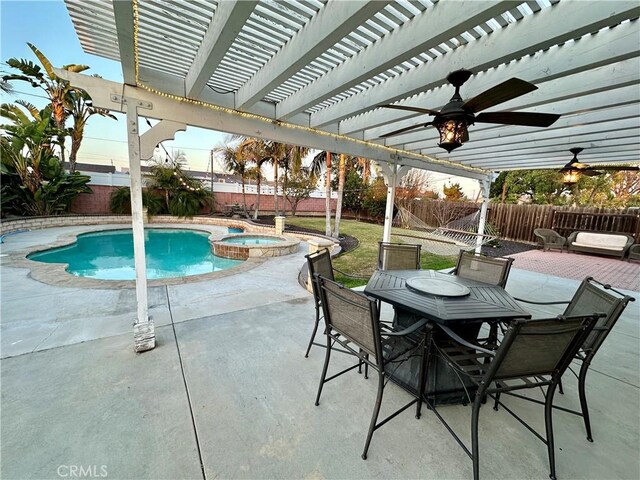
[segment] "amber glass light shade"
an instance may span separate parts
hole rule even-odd
[[[579,179],[580,173],[578,170],[574,169],[569,169],[562,171],[563,175],[563,184],[569,186],[577,183]]]
[[[440,142],[438,145],[449,153],[463,144],[463,141],[466,137],[467,133],[467,123],[465,119],[448,119],[435,126],[439,130]]]

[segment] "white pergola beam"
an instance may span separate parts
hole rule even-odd
[[[557,145],[545,146],[541,146],[534,148],[518,150],[511,152],[494,152],[490,149],[477,153],[471,158],[458,160],[461,164],[474,165],[480,165],[495,164],[506,161],[511,159],[517,162],[529,159],[539,159],[561,155],[568,151],[573,146],[580,146],[587,149],[592,153],[596,151],[600,154],[607,153],[617,153],[635,148],[640,142],[640,137],[636,136],[635,137],[617,138],[604,140],[600,140],[596,142],[582,142],[578,145],[569,145],[563,150],[559,149]]]
[[[132,3],[127,1],[113,0],[112,1],[118,44],[120,61],[122,68],[124,84],[136,86],[135,69],[135,60],[133,36],[134,22],[134,16]]]
[[[171,75],[161,72],[151,70],[145,67],[139,67],[139,79],[142,84],[163,92],[181,97],[186,96],[186,87],[184,79],[177,76]],[[233,95],[223,94],[218,93],[210,89],[205,89],[198,97],[199,100],[232,109],[235,107],[234,99]],[[270,118],[275,120],[275,104],[271,102],[259,101],[246,110],[247,112]],[[309,114],[305,113],[301,113],[290,119],[289,123],[305,126],[309,126]],[[333,133],[337,133],[337,125],[332,128],[331,127],[324,130]]]
[[[610,65],[604,66],[542,83],[539,89],[505,103],[499,105],[492,109],[501,111],[522,109],[545,105],[549,103],[572,99],[580,100],[584,96],[602,92],[606,92],[627,86],[640,84],[640,56]],[[363,140],[378,139],[382,135],[394,130],[430,121],[434,117],[419,114],[397,122],[365,130]],[[480,93],[488,83],[486,77],[492,77],[495,81],[495,85],[512,76],[509,71],[509,66],[503,69],[497,69],[482,75],[472,77],[467,84],[476,93]],[[434,101],[442,100],[452,93],[450,87],[448,92],[434,91],[433,97]],[[425,94],[423,99],[419,102],[423,108],[437,108],[433,106],[427,107],[430,96]],[[470,98],[474,95],[464,92],[464,98]],[[476,80],[483,84],[479,88],[476,84]],[[386,144],[392,144],[392,136]],[[394,114],[397,110],[387,110]],[[543,106],[539,111],[546,111]],[[411,111],[406,113],[412,116]],[[443,105],[437,105],[438,109]],[[611,104],[617,103],[612,100]],[[412,104],[410,100],[407,104]]]
[[[578,145],[583,144],[590,145],[594,143],[611,140],[627,140],[631,138],[640,138],[640,127],[636,118],[635,127],[629,128],[612,128],[607,132],[600,131],[587,133],[582,135],[576,135],[572,131],[571,135],[563,135],[548,139],[541,139],[534,136],[528,136],[529,140],[515,143],[502,143],[498,141],[491,142],[487,141],[477,148],[465,150],[463,155],[456,156],[455,158],[450,157],[451,160],[463,162],[466,160],[473,161],[477,155],[482,155],[489,151],[496,156],[505,153],[514,154],[520,151],[525,151],[547,147],[557,148],[559,152],[565,145]]]
[[[472,178],[481,178],[487,174],[482,170],[466,167],[461,167],[448,162],[412,153],[399,151],[378,145],[303,127],[273,121],[269,119],[226,109],[214,108],[156,95],[141,88],[131,87],[98,78],[57,69],[56,73],[76,86],[85,90],[91,95],[95,106],[116,111],[123,111],[122,96],[151,104],[152,108],[144,113],[148,117],[173,121],[203,128],[266,139],[288,144],[298,145],[391,163],[399,163],[436,172]]]
[[[267,64],[263,67],[245,84],[236,92],[236,109],[245,110],[258,101],[331,47],[388,4],[390,0],[372,1],[361,1],[331,2],[323,8],[287,43],[272,58]]]
[[[566,156],[562,157],[561,156],[539,160],[534,159],[530,161],[519,163],[510,162],[510,163],[492,165],[489,169],[496,172],[508,170],[559,169],[567,163],[571,158],[569,152]],[[599,161],[602,157],[597,154],[586,156],[582,154],[580,156],[581,161],[597,169],[599,165],[609,165],[613,164],[618,165],[622,164],[627,165],[638,165],[638,158],[637,153],[619,152],[612,153],[606,162]]]
[[[554,47],[560,43],[570,41],[603,28],[640,15],[640,7],[636,1],[603,2],[597,1],[566,0],[525,18],[500,30],[494,32],[464,46],[417,67],[395,78],[368,89],[366,93],[348,98],[313,114],[311,118],[311,126],[322,127],[365,112],[374,106],[393,102],[444,84],[449,72],[462,68],[474,71],[483,71],[520,58],[538,51]],[[628,42],[637,42],[637,31],[633,31],[635,36],[626,38]],[[555,78],[552,71],[547,76]]]
[[[233,43],[258,2],[253,0],[225,0],[218,3],[214,15],[185,79],[187,97],[198,98],[228,50]]]
[[[285,119],[364,81],[434,47],[508,10],[511,2],[503,1],[467,1],[461,2],[440,2],[424,14],[415,17],[390,34],[386,36],[304,88],[280,102],[277,109],[279,119]]]

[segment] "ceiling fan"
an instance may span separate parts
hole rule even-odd
[[[584,150],[579,147],[574,147],[569,150],[574,156],[560,171],[563,175],[563,183],[566,185],[572,185],[577,183],[580,175],[595,176],[604,174],[607,171],[640,171],[640,166],[601,166],[593,167],[578,160],[577,155]]]
[[[435,116],[433,121],[404,128],[390,132],[380,137],[387,137],[394,136],[412,130],[432,126],[438,129],[440,136],[440,141],[438,145],[449,153],[469,140],[468,127],[476,123],[489,123],[543,127],[547,127],[554,123],[560,116],[556,114],[525,112],[491,112],[476,114],[481,111],[509,100],[513,99],[537,89],[535,85],[517,78],[512,78],[485,91],[470,100],[464,101],[460,95],[460,88],[470,77],[472,72],[468,70],[458,70],[449,74],[447,79],[455,88],[455,92],[449,102],[439,111],[416,107],[397,105],[384,105],[383,108],[406,110]]]

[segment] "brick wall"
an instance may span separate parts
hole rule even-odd
[[[89,185],[93,192],[92,194],[82,193],[72,202],[70,212],[76,214],[107,214],[111,213],[110,206],[110,196],[112,191],[119,187],[100,185]]]
[[[120,187],[101,185],[89,185],[94,193],[92,194],[80,194],[74,201],[71,206],[71,213],[92,215],[97,214],[110,214],[110,196],[112,191]],[[218,192],[214,192],[216,205],[216,211],[221,212],[225,211],[225,206],[237,203],[242,205],[242,193]],[[298,214],[312,213],[323,213],[325,210],[325,198],[310,198],[300,202],[297,211]],[[273,195],[268,195],[262,194],[260,197],[260,211],[266,213],[273,212],[274,208]],[[257,195],[253,194],[246,194],[247,208],[255,204]],[[335,212],[336,203],[336,199],[331,199],[331,208]],[[283,202],[281,195],[279,198],[279,206],[282,210]],[[285,210],[290,211],[290,207],[287,202]]]

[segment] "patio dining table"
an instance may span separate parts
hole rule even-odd
[[[432,270],[375,271],[363,292],[369,296],[380,300],[393,306],[395,313],[394,321],[399,328],[406,327],[424,317],[433,323],[445,325],[467,340],[476,340],[483,323],[507,322],[519,318],[531,318],[531,314],[524,310],[512,296],[502,287]],[[426,396],[429,401],[435,404],[448,404],[465,403],[467,398],[465,391],[473,388],[472,384],[462,383],[461,379],[444,363],[434,351],[430,350],[427,369]],[[392,379],[405,387],[415,391],[418,383],[419,359],[413,358],[401,366],[393,365]],[[440,333],[436,327],[433,333],[436,339]]]

